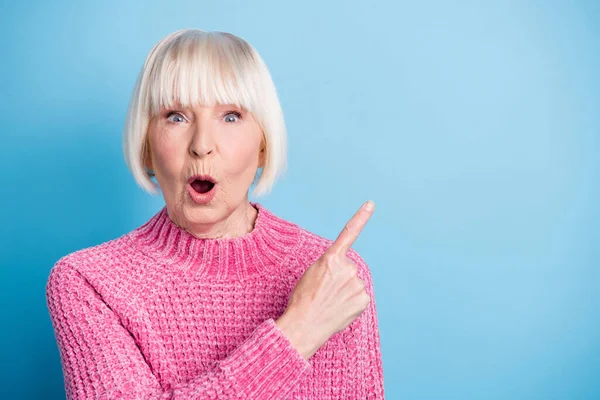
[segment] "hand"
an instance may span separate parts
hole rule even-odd
[[[346,255],[371,216],[374,210],[374,204],[370,201],[364,204],[348,222],[337,238],[318,260],[306,270],[291,294],[286,311],[276,322],[305,359],[309,358],[334,334],[344,329],[366,309],[370,301],[370,297],[366,291],[364,281],[357,276],[357,266]]]

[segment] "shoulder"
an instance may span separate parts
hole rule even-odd
[[[295,248],[294,254],[297,259],[307,267],[316,261],[333,243],[335,239],[329,239],[323,236],[309,230],[303,226],[282,217],[270,210],[259,204],[261,210],[265,210],[269,220],[277,222],[288,230],[297,232],[298,236],[297,244]],[[363,258],[354,248],[350,248],[346,255],[350,259],[358,265],[359,273],[362,271],[369,274],[369,268]]]
[[[112,277],[119,279],[116,275],[125,274],[124,270],[128,263],[131,245],[127,233],[117,238],[112,239],[96,245],[74,251],[63,256],[56,261],[49,272],[46,285],[53,284],[62,284],[76,276],[82,278],[90,283],[101,280],[105,280]]]
[[[297,250],[296,251],[296,256],[302,266],[306,269],[320,258],[323,254],[333,243],[335,239],[329,239],[300,226],[295,224],[299,231],[300,237]],[[356,264],[358,275],[362,280],[371,281],[371,274],[369,266],[363,257],[354,248],[350,248],[346,255],[351,260]]]

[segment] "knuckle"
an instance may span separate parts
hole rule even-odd
[[[332,265],[336,264],[336,255],[330,252],[324,254],[323,259],[324,263],[329,266],[334,266]]]
[[[345,263],[345,267],[350,277],[357,278],[358,276],[358,270],[355,264],[351,263]]]
[[[358,279],[356,284],[357,292],[361,297],[365,295],[364,285],[362,281],[359,279]]]
[[[346,256],[345,257],[345,264],[350,268],[357,269],[357,266],[355,262],[350,258]]]
[[[362,293],[364,293],[363,296],[363,300],[366,308],[367,305],[368,306],[371,301],[371,299],[369,295],[365,292]]]
[[[345,280],[348,282],[348,280],[352,288],[356,288],[356,283],[357,277],[353,271],[351,270],[346,270]]]
[[[366,288],[366,284],[365,284],[364,280],[363,280],[359,278],[358,279],[358,283],[360,290],[364,292]]]
[[[352,233],[354,228],[354,225],[352,221],[350,221],[346,223],[344,227],[344,230],[349,233]]]

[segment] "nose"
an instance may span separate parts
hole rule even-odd
[[[200,121],[196,121],[193,125],[193,133],[189,148],[189,151],[192,156],[201,158],[213,152],[214,142],[213,144],[211,133],[209,128],[208,130],[208,125]]]

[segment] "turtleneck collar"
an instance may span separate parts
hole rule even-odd
[[[253,230],[245,235],[231,238],[197,238],[176,224],[169,218],[166,205],[148,221],[128,235],[136,247],[159,262],[178,272],[206,277],[213,280],[245,280],[257,274],[267,275],[276,272],[287,260],[298,243],[300,235],[300,229],[296,224],[282,219],[265,208],[260,203],[250,202],[258,211]]]

